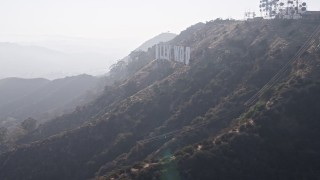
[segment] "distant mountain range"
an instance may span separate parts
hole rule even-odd
[[[102,74],[107,72],[108,62],[108,58],[104,55],[95,53],[87,54],[70,54],[38,46],[33,46],[21,45],[14,43],[0,43],[0,62],[2,69],[0,73],[0,78],[11,77],[36,78],[41,77],[51,79],[61,78],[67,76],[75,75],[85,73],[98,74]]]
[[[99,91],[103,91],[103,78],[99,78],[87,75],[78,75],[80,76],[68,77],[56,80],[38,79],[7,78],[0,80],[0,126],[12,126],[30,117],[34,118],[40,121],[44,121],[63,114],[73,111],[76,107],[86,103],[93,98],[92,96]]]

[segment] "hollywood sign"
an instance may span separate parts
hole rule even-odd
[[[190,56],[191,48],[189,47],[179,46],[175,46],[164,44],[157,44],[155,48],[156,60],[160,60],[161,59],[165,60],[169,60],[183,63],[187,65],[189,64],[190,60]]]

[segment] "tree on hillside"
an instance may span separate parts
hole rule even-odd
[[[113,64],[110,68],[110,75],[112,78],[116,78],[120,79],[126,75],[127,67],[127,63],[125,61],[121,60],[120,60],[115,64]]]
[[[7,128],[3,127],[0,127],[0,144],[4,143],[6,140],[8,132]]]
[[[37,120],[36,120],[32,118],[29,118],[25,120],[21,123],[21,127],[28,132],[32,131],[32,130],[36,129],[37,125]]]

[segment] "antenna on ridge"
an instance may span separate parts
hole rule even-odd
[[[247,10],[249,11],[245,11],[244,16],[245,20],[252,19],[254,19],[256,17],[256,13],[253,11]]]

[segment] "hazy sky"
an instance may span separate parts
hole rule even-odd
[[[41,46],[57,50],[65,50],[72,52],[76,49],[82,51],[85,49],[91,52],[95,51],[105,53],[106,58],[101,59],[97,64],[89,63],[95,66],[89,69],[104,68],[108,66],[107,62],[112,63],[128,54],[142,43],[147,40],[163,32],[169,32],[177,33],[198,22],[203,22],[219,18],[228,18],[243,19],[245,11],[249,10],[258,12],[259,0],[157,0],[159,1],[151,0],[0,0],[0,41],[25,43],[35,41],[39,41],[30,45],[34,45]],[[320,0],[306,0],[311,10],[320,10]],[[0,68],[10,69],[5,65],[10,63],[10,58],[4,59],[0,59]],[[84,65],[89,62],[82,61]],[[35,71],[27,69],[26,71]]]
[[[112,39],[125,38],[134,39],[141,42],[162,32],[170,31],[176,33],[197,22],[202,21],[210,20],[221,17],[243,18],[244,11],[248,9],[256,10],[259,4],[259,0],[186,0],[84,0],[0,0],[0,34],[2,35],[59,35],[79,37],[90,37]],[[320,0],[306,0],[313,9],[320,10]]]

